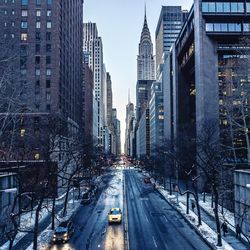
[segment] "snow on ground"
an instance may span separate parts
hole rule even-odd
[[[33,228],[35,223],[35,212],[36,206],[33,211],[30,211],[21,215],[20,221],[20,225],[22,225],[20,229],[23,231],[32,231]],[[51,200],[46,204],[47,200],[44,205],[45,207],[41,211],[39,215],[39,220],[40,222],[46,218],[51,210],[52,206],[52,202]],[[15,246],[27,233],[28,232],[26,232],[19,232],[16,236],[14,243]],[[63,203],[64,201],[63,197],[64,198],[66,194],[66,192],[56,199],[56,205],[59,205]],[[1,246],[1,250],[7,250],[9,246],[9,242],[7,242]],[[74,189],[70,190],[70,194],[73,195],[73,190]]]
[[[60,222],[70,219],[75,212],[76,212],[80,205],[80,201],[74,201],[71,199],[70,201],[69,199],[67,210],[67,215],[65,216],[62,215],[63,211],[63,209],[59,211],[57,219],[55,223],[55,226],[58,226]],[[54,230],[51,230],[51,223],[38,237],[38,249],[41,250],[45,250],[49,248],[53,235]],[[33,243],[26,249],[27,250],[33,250]]]
[[[204,221],[201,226],[197,226],[198,221],[198,217],[197,216],[194,212],[190,211],[189,210],[189,214],[186,214],[185,198],[185,197],[179,195],[178,200],[179,198],[179,205],[176,207],[179,212],[195,227],[206,240],[213,245],[215,249],[222,250],[233,250],[233,249],[227,242],[222,239],[222,247],[218,247],[216,246],[217,242],[217,233],[210,228]],[[169,195],[169,192],[163,189],[159,189],[159,192],[167,199],[171,202],[171,203],[176,205],[176,201],[177,197],[174,195]]]

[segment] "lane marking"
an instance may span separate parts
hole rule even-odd
[[[148,217],[146,216],[145,216],[148,223],[149,223]]]
[[[158,247],[155,240],[154,236],[152,236],[153,241],[156,248],[158,248]]]
[[[165,221],[168,223],[168,221],[166,217],[164,216]]]

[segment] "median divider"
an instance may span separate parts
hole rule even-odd
[[[127,217],[128,213],[127,206],[126,191],[125,176],[124,174],[123,183],[123,194],[124,194],[123,198],[124,214],[124,240],[125,250],[129,250],[129,242],[128,225],[128,215]]]

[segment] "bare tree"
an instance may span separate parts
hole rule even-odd
[[[224,142],[227,136],[231,140],[224,143],[226,148],[232,152],[231,154],[235,164],[242,163],[250,164],[250,116],[249,112],[250,104],[250,77],[249,79],[250,71],[250,37],[243,37],[233,50],[234,55],[226,60],[222,68],[223,82],[221,94],[222,97],[221,102],[221,108],[222,126],[224,126]]]

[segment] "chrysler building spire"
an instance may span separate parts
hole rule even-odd
[[[146,11],[146,3],[145,6],[144,22],[141,34],[139,46],[139,54],[137,58],[137,80],[155,80],[155,62],[153,52],[153,44],[152,44],[150,31],[148,27]]]

